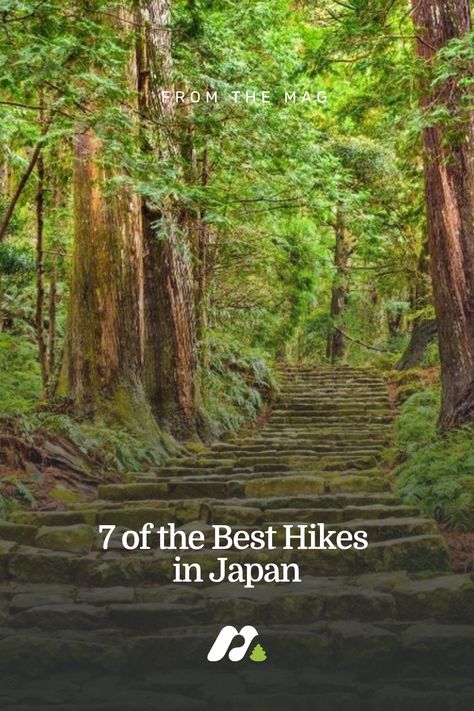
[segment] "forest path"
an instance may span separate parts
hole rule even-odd
[[[352,368],[286,368],[281,372],[282,389],[269,422],[262,429],[242,431],[230,441],[219,442],[193,456],[171,460],[155,474],[135,475],[130,483],[100,486],[96,503],[64,512],[17,513],[13,523],[0,523],[1,587],[0,671],[15,681],[13,690],[0,689],[1,708],[115,709],[160,709],[181,711],[235,709],[285,709],[296,701],[298,709],[350,709],[473,708],[474,689],[471,679],[474,656],[474,586],[471,576],[450,574],[447,549],[435,523],[395,499],[380,458],[392,435],[392,419],[385,384],[369,372]],[[251,590],[235,583],[173,584],[174,551],[123,551],[119,533],[130,528],[137,530],[149,521],[158,526],[173,522],[187,530],[200,529],[210,541],[212,523],[252,530],[292,523],[325,523],[330,530],[368,531],[369,547],[363,550],[182,551],[180,560],[200,563],[204,574],[217,569],[216,558],[223,555],[231,562],[298,562],[304,579],[300,584],[259,584]],[[222,625],[254,625],[269,656],[266,665],[244,662],[211,664],[205,658]],[[103,553],[97,531],[98,524],[117,524],[110,550]],[[29,704],[33,694],[39,706]]]

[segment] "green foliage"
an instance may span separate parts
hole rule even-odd
[[[429,345],[427,349],[424,357],[421,364],[423,368],[424,367],[439,366],[440,362],[439,346],[437,341]]]
[[[163,453],[136,436],[125,430],[111,427],[106,423],[99,421],[92,422],[78,420],[67,415],[48,412],[38,412],[22,419],[23,434],[28,436],[37,431],[56,437],[64,437],[73,443],[84,456],[86,462],[93,463],[105,471],[116,472],[121,474],[140,471],[158,466],[161,462]]]
[[[474,59],[474,30],[460,38],[452,39],[437,55],[432,80],[432,85],[436,91],[444,82],[456,80],[460,90],[458,100],[455,109],[451,102],[449,106],[437,103],[430,107],[424,118],[426,123],[432,125],[440,124],[447,128],[446,140],[454,143],[464,136],[466,122],[470,120],[474,105],[472,89],[474,85],[472,66]]]
[[[405,454],[405,461],[394,471],[398,479],[397,485],[398,493],[405,502],[419,507],[426,515],[435,517],[456,528],[465,529],[474,524],[474,431],[471,426],[439,436],[436,431],[436,422],[439,410],[439,394],[435,391],[428,389],[411,396],[402,406],[397,425],[398,446]]]
[[[226,430],[235,430],[249,420],[254,419],[259,413],[265,400],[276,388],[276,382],[269,363],[264,352],[248,348],[244,350],[239,342],[211,333],[209,344],[212,354],[212,365],[208,376],[206,406],[209,415],[217,427],[216,435]]]
[[[15,475],[2,478],[0,485],[0,518],[8,520],[14,512],[18,510],[21,506],[26,504],[31,508],[37,508],[37,501],[27,485],[22,481],[18,479]]]
[[[31,278],[34,271],[34,258],[31,250],[26,247],[17,247],[9,242],[0,245],[0,273],[2,276],[15,277]]]
[[[430,443],[435,438],[436,432],[436,425],[439,409],[440,398],[439,393],[430,389],[427,389],[410,396],[403,404],[396,422],[396,432],[398,440],[409,455]]]
[[[15,497],[4,494],[0,494],[0,518],[4,520],[8,520],[13,513],[19,509],[20,505],[18,501]]]
[[[161,454],[152,446],[148,445],[135,436],[124,430],[113,428],[99,422],[81,425],[74,441],[90,458],[99,463],[107,470],[123,473],[141,471],[161,464]]]
[[[36,346],[28,340],[5,333],[0,333],[0,370],[2,374],[0,381],[0,415],[17,415],[31,410],[35,407],[40,393],[41,383]]]
[[[36,509],[37,504],[36,500],[34,496],[27,485],[23,482],[15,479],[14,483],[18,493],[19,497],[31,507]]]

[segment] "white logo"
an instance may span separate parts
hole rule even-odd
[[[245,655],[251,643],[258,634],[257,630],[251,625],[246,625],[239,631],[233,626],[228,625],[222,628],[210,650],[207,657],[208,661],[215,662],[222,660],[227,653],[230,647],[232,642],[236,637],[240,636],[244,638],[244,643],[232,649],[228,655],[230,661],[235,662],[241,661]]]

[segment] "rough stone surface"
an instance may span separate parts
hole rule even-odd
[[[390,443],[392,419],[385,385],[369,371],[346,367],[282,367],[280,399],[265,427],[248,428],[208,447],[191,445],[159,471],[127,475],[125,483],[99,486],[97,501],[83,507],[71,501],[66,511],[16,512],[12,523],[0,521],[0,709],[74,711],[157,711],[277,711],[292,708],[304,711],[463,711],[474,707],[474,582],[472,576],[450,574],[447,549],[435,523],[397,500],[379,460],[383,449]],[[121,538],[127,529],[140,529],[148,521],[158,526],[173,522],[184,533],[198,528],[208,542],[212,523],[251,531],[271,525],[324,523],[330,530],[368,531],[369,547],[365,550],[294,550],[158,551],[155,540],[149,550],[123,551]],[[250,590],[237,583],[210,584],[206,575],[216,568],[216,555],[238,564],[299,562],[302,583],[256,585]],[[238,665],[227,660],[211,665],[205,658],[222,625],[255,625],[268,661],[256,665],[247,655]],[[204,583],[175,584],[172,565],[178,553],[183,563],[201,563]],[[96,528],[102,523],[118,526],[106,552]]]

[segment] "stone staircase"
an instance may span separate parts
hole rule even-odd
[[[0,522],[0,677],[0,709],[84,709],[190,711],[247,709],[279,711],[295,704],[298,710],[354,709],[359,711],[472,708],[474,701],[474,585],[471,576],[450,574],[447,549],[435,523],[395,499],[380,459],[391,439],[392,419],[385,385],[368,371],[350,368],[285,368],[281,371],[281,392],[266,427],[243,431],[231,439],[170,462],[153,474],[135,474],[122,484],[100,485],[96,502],[61,512],[21,512],[10,522]],[[293,523],[325,523],[331,530],[368,531],[369,547],[363,550],[178,551],[182,561],[199,562],[205,573],[216,568],[216,557],[225,555],[232,562],[298,562],[304,579],[300,583],[258,584],[250,590],[237,583],[176,584],[172,580],[175,551],[124,551],[120,536],[126,529],[140,529],[147,521],[159,526],[173,522],[184,530],[200,529],[209,540],[213,523],[251,531]],[[222,625],[254,625],[269,658],[263,665],[250,662],[210,664],[205,657]],[[108,552],[101,549],[100,524],[117,524]]]

